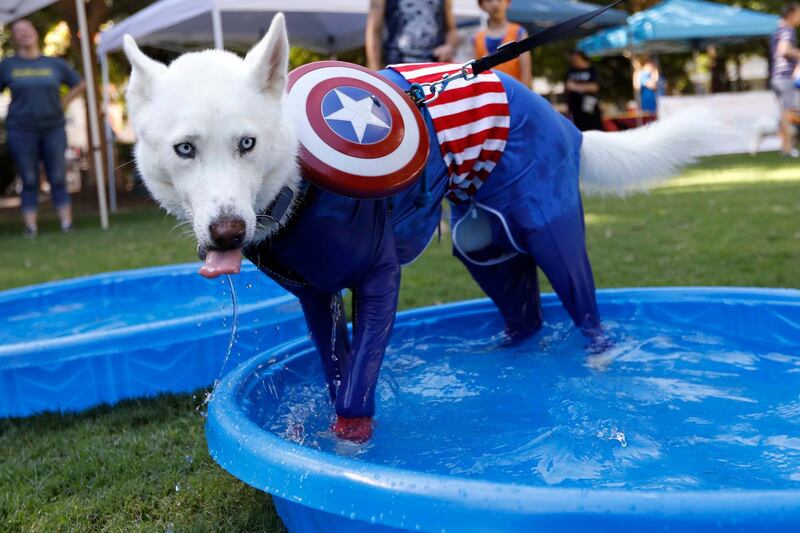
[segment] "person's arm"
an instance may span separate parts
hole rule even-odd
[[[73,69],[62,59],[57,59],[62,71],[61,78],[61,82],[70,88],[69,92],[62,98],[62,108],[66,110],[70,103],[78,96],[84,92],[85,88],[85,83],[77,72]]]
[[[599,93],[599,84],[596,82],[585,82],[567,81],[566,85],[566,89],[571,91],[580,93],[584,94],[589,93]]]
[[[530,52],[526,52],[520,56],[520,80],[526,87],[531,88],[532,82],[532,58]],[[517,40],[521,40],[527,37],[527,33],[523,27],[521,30]]]
[[[84,81],[80,81],[78,84],[71,88],[69,92],[62,98],[62,108],[66,110],[69,105],[74,99],[85,91],[86,86]]]
[[[367,61],[367,67],[373,70],[380,70],[383,66],[382,48],[383,28],[385,13],[385,8],[386,4],[385,0],[370,0],[370,6],[366,24],[365,45]]]
[[[785,28],[786,31],[781,31],[778,43],[776,49],[776,56],[800,60],[800,49],[794,46],[793,45],[790,39],[791,32],[796,31],[792,28]]]
[[[632,78],[632,85],[635,93],[640,91],[640,79],[641,67],[638,61],[634,60],[632,62],[633,71]]]
[[[455,17],[453,11],[452,4],[452,0],[444,0],[444,19],[445,43],[433,50],[433,55],[441,62],[449,62],[453,60],[456,48],[458,47],[459,41]]]

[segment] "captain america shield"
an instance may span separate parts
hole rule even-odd
[[[289,73],[288,88],[288,107],[295,125],[300,145],[299,158],[304,177],[316,185],[336,193],[357,198],[378,198],[392,195],[412,185],[424,169],[429,149],[428,133],[420,112],[407,95],[380,75],[361,66],[337,61],[321,61],[302,66]]]

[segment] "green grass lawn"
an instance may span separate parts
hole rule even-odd
[[[202,390],[193,395],[167,396],[145,401],[131,401],[77,415],[45,415],[32,418],[0,421],[0,530],[18,531],[209,531],[272,531],[282,529],[267,496],[242,484],[214,464],[207,453],[203,430]],[[758,157],[740,156],[710,158],[652,193],[625,198],[587,198],[585,203],[589,251],[599,287],[662,285],[722,285],[800,287],[800,163],[764,153]],[[0,214],[0,248],[4,267],[0,272],[0,289],[105,271],[195,260],[194,245],[173,222],[150,206],[136,205],[113,217],[110,231],[99,231],[94,213],[79,215],[75,234],[58,233],[52,214],[45,218],[39,239],[24,241],[16,212]],[[401,307],[406,308],[482,296],[465,271],[451,256],[447,235],[404,273]]]

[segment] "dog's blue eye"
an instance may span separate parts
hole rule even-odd
[[[247,152],[253,149],[256,143],[256,139],[253,137],[243,137],[238,144],[238,150],[243,153],[243,152]]]
[[[195,147],[190,143],[185,142],[177,144],[173,147],[175,152],[179,157],[184,158],[190,159],[195,157],[196,151]]]

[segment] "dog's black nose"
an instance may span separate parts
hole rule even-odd
[[[224,216],[214,220],[209,227],[209,232],[213,245],[213,247],[222,251],[235,249],[241,247],[243,243],[246,231],[246,226],[244,220],[238,217]]]

